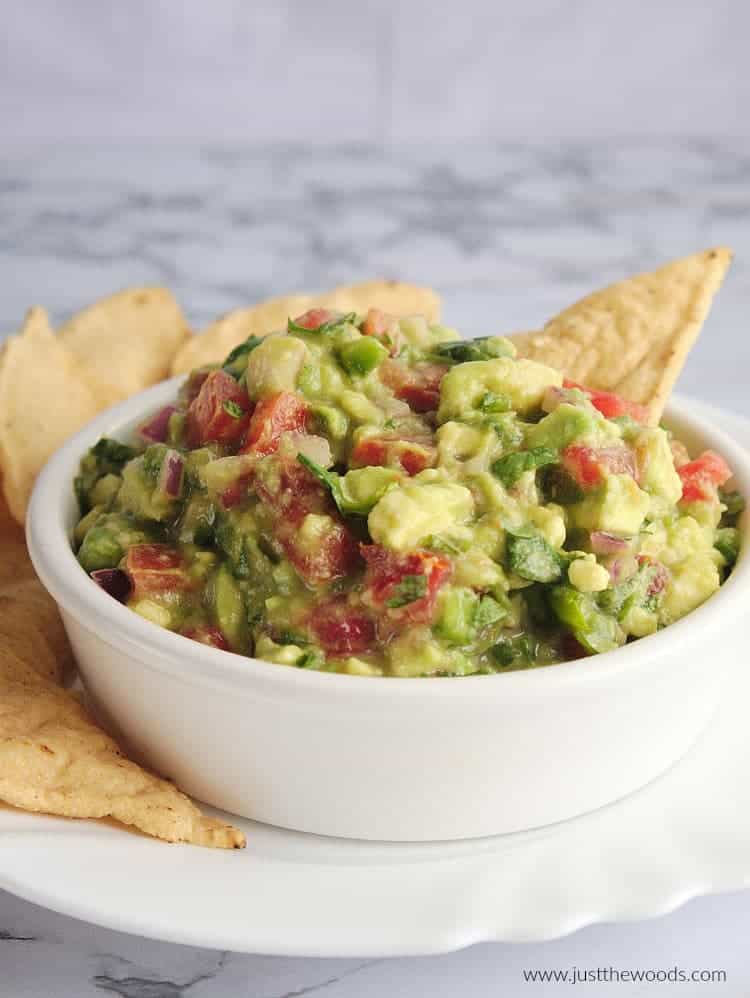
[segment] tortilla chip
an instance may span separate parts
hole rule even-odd
[[[19,523],[23,523],[28,500],[35,478],[47,460],[67,438],[92,419],[100,407],[74,358],[53,333],[46,312],[39,307],[28,312],[21,334],[9,338],[0,355],[0,465],[4,492],[11,514]]]
[[[441,307],[440,298],[433,289],[395,281],[369,281],[349,286],[343,286],[317,297],[315,305],[345,312],[366,313],[369,308],[373,307],[397,316],[416,315],[423,315],[431,322],[439,322]]]
[[[295,317],[314,307],[323,307],[345,312],[365,313],[370,306],[398,315],[423,314],[431,321],[438,321],[440,313],[440,299],[431,289],[394,281],[371,281],[349,286],[343,286],[321,295],[293,295],[272,299],[255,306],[230,312],[184,344],[173,359],[171,370],[173,375],[186,373],[204,365],[221,363],[231,350],[251,335],[261,336],[285,328],[288,317]]]
[[[12,517],[0,486],[0,587],[26,579],[34,579],[35,575],[26,547],[24,531]]]
[[[45,679],[12,652],[0,649],[0,800],[30,811],[80,818],[111,817],[151,835],[172,842],[184,842],[220,848],[242,848],[246,842],[240,830],[203,815],[193,803],[170,783],[153,775],[123,757],[115,742],[96,726],[84,707],[72,695]]]
[[[75,667],[73,655],[56,604],[37,579],[31,578],[21,582],[17,582],[0,589],[0,646],[31,666],[42,676],[58,684],[73,674]],[[4,549],[0,548],[0,559],[6,555]]]
[[[127,289],[94,303],[73,317],[59,329],[59,335],[83,368],[103,408],[126,398],[167,377],[172,359],[190,331],[177,301],[167,289],[156,287]]]
[[[651,422],[658,423],[671,390],[702,327],[713,299],[731,262],[732,252],[726,248],[715,248],[670,263],[654,271],[615,284],[589,295],[548,322],[542,331],[512,337],[520,356],[543,362],[562,371],[569,378],[591,388],[614,392],[648,407]]]

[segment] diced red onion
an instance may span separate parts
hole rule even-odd
[[[174,406],[168,405],[155,414],[147,423],[140,427],[139,432],[140,436],[149,441],[154,442],[164,442],[167,436],[170,417],[176,410]]]
[[[608,532],[602,531],[593,531],[590,536],[591,548],[592,552],[598,555],[619,554],[628,550],[629,544],[628,540]]]
[[[630,553],[618,556],[612,558],[607,565],[611,580],[614,586],[626,581],[634,575],[638,567],[637,559]]]
[[[165,456],[161,467],[159,479],[159,488],[166,495],[171,498],[177,498],[181,493],[184,469],[184,463],[180,454],[173,450],[168,450]]]
[[[122,603],[126,602],[131,592],[131,582],[129,577],[125,572],[120,569],[100,569],[91,572],[91,577],[104,591],[117,600]]]
[[[654,572],[646,591],[649,596],[658,594],[664,591],[669,581],[669,575],[668,571],[664,565],[657,561],[653,561]]]

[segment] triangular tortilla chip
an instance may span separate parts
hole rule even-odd
[[[73,655],[55,602],[36,578],[29,578],[23,581],[17,581],[0,589],[0,642],[3,648],[12,652],[41,675],[59,684],[74,673],[75,665]],[[0,545],[0,559],[5,557],[5,547]]]
[[[648,407],[651,421],[658,422],[673,386],[700,331],[715,295],[731,262],[732,254],[728,248],[715,248],[672,262],[652,272],[619,282],[588,296],[556,316],[540,332],[520,334],[512,338],[520,356],[540,361],[560,370],[569,378],[592,388],[614,392]]]
[[[260,336],[285,328],[287,320],[315,307],[323,307],[346,312],[364,313],[371,306],[396,315],[424,314],[431,321],[438,321],[440,313],[440,299],[431,289],[395,281],[370,281],[350,286],[343,286],[317,296],[300,294],[271,299],[257,305],[228,313],[209,326],[201,333],[184,344],[173,359],[171,370],[172,375],[187,373],[200,366],[221,363],[232,349],[251,335]]]
[[[184,842],[220,848],[242,848],[246,842],[240,830],[201,814],[197,807],[170,783],[155,776],[123,757],[114,741],[96,726],[84,708],[71,694],[43,678],[11,651],[0,648],[0,800],[27,810],[77,818],[110,817],[169,842]]]
[[[166,289],[157,287],[127,289],[94,303],[75,315],[59,329],[59,335],[85,371],[103,407],[114,404],[164,379],[168,375],[172,358],[190,332],[176,298]]]
[[[20,524],[24,521],[26,506],[35,478],[47,460],[63,442],[96,415],[100,406],[74,358],[53,333],[46,312],[40,308],[32,308],[27,315],[21,334],[9,338],[0,355],[0,464],[5,497],[12,515]]]

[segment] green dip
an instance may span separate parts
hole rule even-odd
[[[724,489],[732,472],[713,451],[693,459],[666,429],[646,425],[646,410],[617,396],[572,385],[549,366],[516,358],[513,344],[498,336],[463,342],[454,331],[415,316],[398,320],[379,312],[344,315],[318,309],[289,322],[287,330],[237,346],[221,367],[200,369],[189,376],[172,405],[153,414],[127,444],[103,438],[83,459],[75,487],[82,515],[74,532],[78,561],[101,586],[147,620],[203,643],[283,665],[369,676],[456,676],[533,667],[606,651],[654,632],[693,610],[719,588],[738,556],[741,497]]]

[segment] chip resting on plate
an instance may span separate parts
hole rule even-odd
[[[288,317],[295,317],[312,308],[329,308],[345,312],[365,313],[371,306],[398,315],[424,314],[430,321],[438,321],[440,314],[440,300],[432,289],[395,281],[371,281],[349,286],[343,286],[321,295],[292,295],[271,299],[254,306],[230,312],[211,324],[199,335],[188,340],[177,353],[172,362],[171,371],[172,375],[187,373],[194,368],[223,361],[232,349],[252,335],[261,336],[285,328]]]
[[[175,298],[167,289],[158,286],[127,289],[96,302],[75,315],[59,329],[60,337],[79,362],[91,381],[92,386],[103,407],[116,403],[162,380],[168,375],[173,356],[190,333],[185,318]]]
[[[560,370],[570,379],[595,389],[615,392],[625,398],[648,407],[651,422],[658,423],[673,386],[702,327],[714,296],[721,284],[732,258],[731,250],[719,247],[674,261],[653,271],[614,284],[587,296],[549,321],[541,331],[521,334],[512,337],[520,356],[543,362]]]
[[[0,465],[5,499],[14,518],[22,523],[34,480],[44,464],[66,439],[96,415],[102,406],[87,382],[77,361],[55,335],[49,324],[47,313],[42,308],[31,308],[20,334],[10,337],[0,353]]]
[[[221,848],[242,848],[246,840],[238,829],[202,814],[196,806],[172,784],[148,772],[123,756],[113,739],[97,727],[84,706],[73,695],[42,676],[7,647],[0,647],[0,799],[21,809],[77,818],[113,818],[163,840]]]

